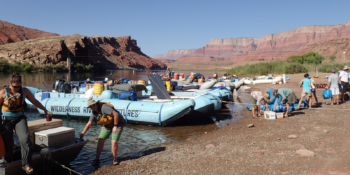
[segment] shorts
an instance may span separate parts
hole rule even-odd
[[[312,88],[311,91],[312,93],[316,92],[316,88]]]
[[[289,95],[283,104],[290,103],[295,103],[297,100],[297,98],[294,92],[293,92],[290,94]]]
[[[250,107],[255,107],[257,103],[257,101],[251,94],[249,98],[249,104],[252,106]]]
[[[115,133],[113,133],[112,132],[112,129],[108,129],[103,126],[102,126],[99,136],[99,138],[104,139],[108,139],[112,133],[112,138],[112,140],[117,141],[119,141],[121,134],[123,130],[123,126],[121,126],[117,127],[117,132]]]
[[[301,95],[301,96],[305,96],[303,97],[308,96],[312,96],[312,95],[311,91],[303,91]]]
[[[339,88],[330,88],[331,92],[332,90],[332,95],[339,95]]]
[[[347,93],[345,92],[350,91],[350,89],[349,82],[345,82],[341,81],[342,89],[342,93]]]

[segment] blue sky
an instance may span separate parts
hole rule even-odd
[[[157,54],[165,54],[169,50],[193,48],[198,48],[204,46],[213,38],[262,37],[266,34],[277,33],[289,30],[293,30],[298,27],[314,25],[327,25],[342,24],[350,19],[349,7],[350,1],[328,0],[257,0],[253,1],[213,0],[135,0],[122,1],[114,0],[44,0],[10,0],[12,1],[1,1],[0,20],[6,21],[23,26],[64,35],[72,35],[76,33],[83,35],[92,36],[100,35],[105,36],[117,36],[128,35],[137,40],[138,45],[144,53],[150,56]]]

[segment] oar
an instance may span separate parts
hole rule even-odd
[[[45,82],[42,82],[47,92],[49,92],[45,84],[43,83]]]

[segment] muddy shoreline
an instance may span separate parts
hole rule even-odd
[[[144,152],[135,153],[121,158],[120,166],[103,166],[93,173],[100,175],[115,174],[234,174],[311,174],[316,171],[335,171],[350,172],[350,153],[348,150],[350,146],[350,137],[349,128],[350,124],[349,113],[350,102],[348,101],[339,105],[329,106],[330,100],[324,100],[321,95],[322,89],[318,89],[317,94],[321,107],[310,110],[303,110],[292,112],[290,118],[271,120],[266,120],[262,118],[257,119],[253,119],[251,112],[245,109],[240,113],[242,119],[226,123],[224,128],[211,131],[205,131],[201,134],[190,136],[176,143],[165,142],[157,147]],[[251,90],[258,90],[265,91],[271,88],[279,88],[286,87],[294,90],[299,99],[302,90],[298,87],[298,82],[303,78],[303,74],[296,74],[287,76],[291,78],[287,84],[278,85],[266,84],[251,86]],[[327,83],[326,74],[322,73],[317,80],[315,78],[316,83]],[[312,154],[302,156],[296,152],[302,148]],[[248,124],[255,124],[251,129],[247,127]]]

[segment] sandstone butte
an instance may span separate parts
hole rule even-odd
[[[346,24],[319,26],[316,25],[304,27],[300,27],[296,29],[275,34],[268,34],[261,38],[241,38],[219,39],[211,39],[207,45],[195,50],[189,49],[186,54],[186,50],[178,50],[180,51],[173,50],[168,52],[168,54],[160,55],[154,55],[153,58],[172,59],[178,59],[178,62],[206,62],[210,60],[216,61],[219,59],[207,59],[210,57],[223,58],[222,61],[226,61],[228,59],[235,62],[243,62],[262,59],[267,60],[274,58],[274,60],[283,60],[289,57],[290,55],[304,53],[308,51],[317,51],[321,54],[325,52],[326,56],[334,54],[339,58],[342,56],[343,51],[347,52],[345,56],[350,56],[346,50],[349,50],[348,41],[341,38],[350,38],[350,20],[345,23]],[[328,44],[317,44],[321,42],[329,41],[334,40]],[[331,43],[336,43],[336,45],[332,45]],[[337,47],[341,45],[343,47]]]
[[[28,28],[21,26],[15,25],[8,22],[2,21],[0,19],[0,45],[10,43],[32,39],[43,37],[54,36],[59,36],[59,35],[54,33],[50,33],[42,31],[35,29]]]
[[[184,55],[188,55],[193,53],[198,49],[182,49],[180,50],[171,50],[167,52],[169,53],[165,54],[157,54],[152,57],[155,59],[160,59],[175,60],[183,56]]]
[[[130,68],[145,69],[162,69],[167,68],[165,64],[158,60],[153,59],[142,53],[135,40],[128,36],[115,37],[101,36],[89,37],[76,34],[71,36],[54,36],[32,39],[8,44],[0,45],[0,59],[7,60],[11,63],[18,61],[36,65],[55,64],[61,64],[66,65],[66,61],[68,56],[72,57],[72,62],[78,62],[86,64],[102,63],[107,68],[113,68],[126,69]]]

